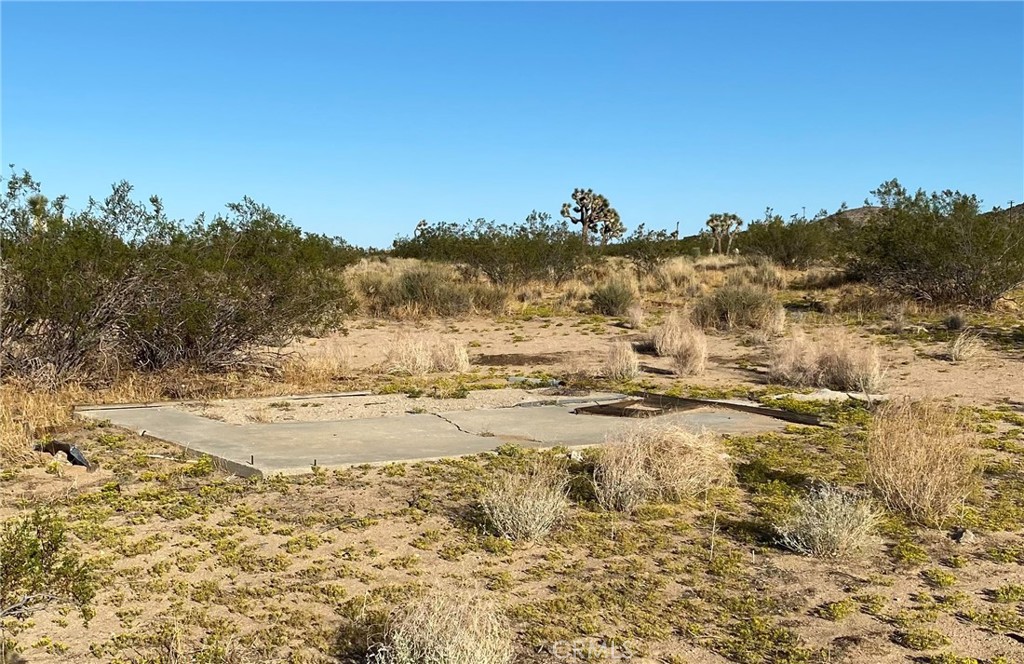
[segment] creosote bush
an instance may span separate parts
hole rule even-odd
[[[679,427],[652,422],[643,424],[621,435],[603,448],[594,472],[594,487],[599,504],[606,509],[631,513],[646,500],[676,502],[703,494],[713,486],[726,483],[732,479],[731,465],[720,439],[708,432],[694,433]]]
[[[467,372],[471,365],[466,347],[457,341],[446,339],[438,335],[424,334],[415,336],[402,334],[393,339],[386,350],[385,364],[389,372],[393,373],[416,376],[434,372]]]
[[[795,552],[820,558],[842,558],[861,551],[871,542],[879,517],[867,500],[851,494],[836,486],[827,485],[813,489],[808,495],[796,501],[787,517],[775,527],[782,544]]]
[[[625,316],[629,309],[637,301],[637,294],[632,284],[620,277],[615,277],[595,287],[590,296],[594,309],[598,313],[610,316]]]
[[[103,202],[92,200],[82,212],[70,212],[60,197],[48,203],[34,180],[26,173],[7,178],[5,195],[0,198],[0,361],[6,373],[50,388],[74,380],[106,380],[120,370],[154,371],[186,367],[206,371],[273,368],[273,351],[305,330],[335,326],[353,305],[339,270],[355,259],[356,251],[339,239],[304,233],[286,218],[247,198],[209,220],[202,216],[190,223],[168,218],[159,197],[150,197],[148,205],[131,200],[132,186],[122,181]]]
[[[426,596],[415,600],[391,617],[382,641],[371,648],[367,664],[511,664],[515,657],[514,633],[507,621],[493,604],[476,594],[435,591]]]
[[[521,472],[501,474],[485,491],[480,502],[489,526],[499,535],[511,540],[536,540],[545,536],[563,517],[569,506],[567,495],[567,476],[563,471],[551,465],[538,462]]]
[[[878,410],[869,428],[867,446],[867,481],[870,488],[891,509],[902,513],[924,525],[941,526],[969,496],[977,482],[977,461],[971,449],[969,430],[962,417],[954,411],[931,402],[913,403],[905,399],[887,403]]]
[[[781,334],[785,324],[785,311],[775,298],[771,291],[765,288],[748,284],[729,282],[696,301],[691,316],[694,323],[704,329],[730,330],[740,327],[763,331],[769,334]]]
[[[638,356],[629,342],[613,342],[609,348],[604,370],[605,376],[613,380],[631,380],[640,375],[640,366]]]
[[[769,362],[769,378],[772,382],[801,387],[819,387],[842,391],[876,392],[884,383],[884,374],[878,349],[872,346],[865,348],[858,346],[850,333],[839,327],[826,332],[821,340],[814,340],[798,329],[773,348]]]

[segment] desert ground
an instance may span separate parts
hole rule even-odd
[[[47,504],[66,520],[70,538],[96,571],[96,594],[85,611],[54,601],[25,619],[6,618],[4,631],[28,662],[361,662],[408,617],[406,606],[442,606],[459,615],[494,616],[519,662],[618,661],[689,663],[1023,663],[1024,659],[1024,334],[1019,295],[991,311],[956,312],[909,303],[879,308],[859,286],[802,287],[800,273],[782,272],[771,290],[786,309],[783,322],[705,328],[706,366],[683,370],[677,356],[659,356],[652,338],[734,274],[756,279],[744,265],[719,262],[665,289],[636,279],[637,302],[629,314],[607,315],[591,310],[582,284],[536,286],[514,294],[501,314],[369,316],[365,308],[341,329],[292,341],[282,372],[270,375],[125,376],[112,388],[75,388],[47,400],[4,392],[8,420],[49,422],[45,435],[77,445],[97,468],[90,472],[43,453],[31,454],[0,472],[0,518],[24,516],[37,504]],[[377,417],[421,410],[511,406],[552,380],[571,390],[651,391],[679,396],[747,399],[777,408],[822,415],[825,427],[790,425],[781,433],[715,438],[717,473],[693,492],[649,491],[630,510],[613,509],[602,496],[602,450],[623,440],[576,452],[497,444],[492,453],[435,461],[311,470],[300,477],[239,478],[221,471],[212,460],[112,426],[70,418],[70,403],[175,401],[181,409],[231,424]],[[869,447],[886,406],[907,401],[931,403],[957,414],[956,430],[923,428],[916,445],[944,449],[943,435],[966,438],[965,457],[949,456],[942,473],[973,473],[958,504],[931,517],[907,514],[873,488]],[[838,487],[872,514],[871,527],[834,555],[808,555],[782,536],[802,501],[823,485]],[[528,484],[540,466],[558,474],[564,504],[548,531],[527,539],[503,532],[486,506],[507,479]],[[780,349],[797,335],[806,348],[839,348],[858,361],[863,389],[841,388],[843,400],[825,400],[818,385],[779,380]],[[470,364],[452,370],[396,371],[396,347],[413,339],[463,349]],[[350,390],[372,392],[359,400],[289,400],[290,395]],[[609,350],[624,341],[634,364],[621,372]],[[950,469],[957,459],[969,459],[970,468]],[[656,428],[656,418],[635,425]]]

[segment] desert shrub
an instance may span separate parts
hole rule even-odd
[[[538,463],[521,472],[501,474],[483,494],[480,502],[489,526],[499,535],[511,540],[535,540],[544,537],[563,517],[569,506],[567,495],[567,478],[564,472],[552,466]]]
[[[677,375],[695,375],[703,373],[706,367],[708,351],[706,335],[700,330],[692,327],[685,331],[677,348],[672,354],[673,368]]]
[[[630,380],[636,378],[640,373],[640,367],[638,358],[630,342],[615,342],[611,344],[606,360],[604,373],[607,377],[614,380]]]
[[[768,208],[763,219],[751,222],[746,230],[740,233],[737,243],[743,253],[765,257],[785,267],[802,269],[830,258],[834,251],[833,235],[828,224],[824,221],[827,215],[824,210],[811,220],[802,215],[793,215],[788,222]]]
[[[797,501],[786,516],[776,527],[782,544],[797,553],[822,558],[841,558],[861,551],[871,542],[873,533],[879,522],[879,516],[867,501],[834,486],[828,485],[814,489],[806,496]]]
[[[692,260],[687,258],[674,258],[660,264],[651,276],[656,291],[667,292],[677,291],[692,294],[699,290],[699,280]]]
[[[373,646],[367,660],[368,664],[511,664],[515,659],[514,633],[507,621],[492,603],[477,595],[435,591],[425,597],[416,600],[392,616],[382,642]]]
[[[952,312],[944,318],[943,323],[947,330],[954,331],[959,331],[964,329],[967,325],[967,318],[965,314],[961,312]]]
[[[676,426],[659,423],[646,423],[625,433],[621,437],[603,448],[594,471],[594,488],[599,504],[606,509],[631,513],[645,500],[678,501],[703,494],[713,486],[724,483],[731,478],[731,466],[720,440],[709,432],[694,433]]]
[[[467,348],[459,342],[431,334],[409,335],[400,334],[392,340],[385,350],[385,366],[390,373],[418,376],[433,372],[466,372],[471,368]]]
[[[65,521],[49,510],[38,508],[27,516],[7,518],[0,528],[0,661],[6,662],[9,655],[5,626],[8,620],[24,620],[33,613],[54,602],[75,605],[87,618],[90,604],[97,590],[97,577],[89,564],[83,561],[77,549],[68,541]]]
[[[780,268],[770,259],[760,256],[753,256],[746,259],[747,264],[744,270],[744,277],[747,282],[773,290],[784,289],[787,284],[786,276]]]
[[[612,278],[594,288],[590,295],[590,299],[596,312],[610,316],[623,316],[637,300],[637,294],[632,284],[621,278]]]
[[[725,285],[698,299],[695,304],[691,316],[694,323],[704,329],[714,329],[729,330],[740,327],[762,330],[775,334],[782,332],[785,320],[785,312],[770,290],[753,285],[728,282]]]
[[[876,197],[878,206],[871,218],[854,233],[847,249],[847,270],[884,288],[926,301],[963,304],[990,307],[1006,293],[1024,282],[1024,215],[998,209],[982,214],[977,196],[950,191],[928,194],[921,190],[912,195],[895,180],[884,183],[871,193]]]
[[[969,360],[974,357],[982,350],[983,346],[980,335],[976,332],[965,330],[956,335],[949,343],[948,352],[949,359],[954,362],[961,362]]]
[[[4,257],[0,282],[0,359],[6,372],[53,384],[97,375],[109,366],[153,370],[187,366],[205,370],[267,366],[269,348],[278,348],[302,330],[334,326],[351,307],[351,298],[337,271],[355,258],[355,252],[340,240],[304,233],[285,218],[246,197],[209,221],[201,216],[189,225],[166,217],[161,200],[152,196],[148,205],[131,200],[132,186],[122,181],[103,202],[92,200],[82,212],[67,212],[61,197],[48,204],[29,174],[9,177],[6,194],[0,201],[0,252]]]
[[[839,327],[826,332],[820,341],[813,340],[798,329],[790,336],[776,344],[769,359],[769,381],[801,387],[819,387],[842,391],[876,392],[884,382],[884,372],[877,347],[860,348],[848,332]]]
[[[682,246],[675,235],[662,230],[646,230],[644,224],[640,224],[630,235],[614,245],[610,245],[605,248],[605,254],[629,257],[638,277],[641,281],[646,277],[653,275],[671,258],[683,253]]]
[[[559,284],[571,278],[593,259],[580,234],[573,232],[565,222],[550,222],[550,215],[533,211],[522,224],[500,224],[482,219],[462,225],[449,222],[428,223],[421,220],[413,237],[401,237],[395,240],[392,252],[394,256],[464,264],[472,271],[486,276],[493,284],[506,287],[516,287],[531,281],[551,281]]]
[[[922,524],[941,526],[966,499],[975,485],[977,462],[971,450],[968,426],[957,413],[930,402],[912,403],[907,399],[887,403],[876,413],[868,431],[867,454],[867,483],[889,508],[903,513]]]
[[[626,323],[631,329],[638,330],[644,327],[645,314],[643,307],[639,302],[634,302],[627,310],[625,315]]]
[[[488,284],[463,281],[450,266],[427,263],[392,272],[378,271],[367,271],[356,275],[355,284],[368,314],[375,317],[386,318],[429,317],[453,317],[478,312],[502,313],[506,309],[507,291]]]
[[[650,345],[659,356],[673,358],[674,369],[678,375],[701,374],[705,369],[707,357],[707,339],[703,332],[673,311],[666,319],[664,323],[654,330],[650,338]]]
[[[666,318],[664,322],[651,332],[650,344],[658,355],[664,357],[672,356],[682,345],[685,334],[693,325],[678,315],[677,311],[672,311]]]

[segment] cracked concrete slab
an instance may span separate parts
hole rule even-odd
[[[76,416],[96,420],[108,420],[114,425],[176,444],[194,454],[207,454],[217,459],[226,470],[240,475],[308,473],[312,466],[334,467],[443,458],[489,452],[504,442],[515,442],[527,447],[578,446],[602,443],[616,431],[639,425],[637,420],[573,413],[577,407],[618,401],[623,395],[603,393],[581,398],[555,398],[511,407],[456,411],[407,413],[403,415],[334,421],[285,422],[235,425],[206,418],[167,405],[78,407]],[[657,419],[696,430],[704,428],[723,433],[750,433],[781,430],[787,423],[764,416],[711,408],[699,409],[664,415]]]

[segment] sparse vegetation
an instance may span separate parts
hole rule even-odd
[[[980,335],[975,332],[969,331],[963,331],[958,334],[950,341],[948,354],[951,361],[956,362],[964,362],[976,357],[983,347]]]
[[[422,335],[400,335],[393,339],[387,349],[386,365],[389,372],[414,376],[419,376],[433,372],[466,372],[471,367],[467,349],[459,342],[432,335],[424,334]]]

